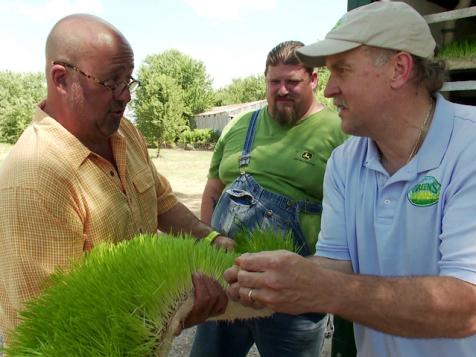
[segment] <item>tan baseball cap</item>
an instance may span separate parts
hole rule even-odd
[[[436,44],[428,25],[424,19],[416,10],[406,3],[398,1],[377,1],[350,11],[343,16],[326,36],[325,39],[310,45],[302,47],[296,50],[296,54],[302,63],[311,67],[317,67],[324,66],[326,56],[337,54],[350,50],[362,45],[405,51],[417,56],[430,59],[433,55]]]

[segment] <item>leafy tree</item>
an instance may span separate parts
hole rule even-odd
[[[231,84],[217,91],[215,105],[225,105],[243,103],[266,99],[266,83],[263,75],[256,75],[254,76],[250,76],[243,78],[233,79]]]
[[[329,70],[325,67],[322,67],[318,69],[318,86],[316,92],[316,96],[317,100],[329,108],[335,110],[332,99],[330,98],[326,98],[324,95],[324,91],[328,81],[330,74]]]
[[[18,138],[26,127],[31,121],[36,106],[46,95],[46,85],[43,73],[16,73],[8,71],[2,71],[0,74],[0,142],[14,143]]]
[[[186,126],[186,120],[182,115],[184,106],[183,91],[173,78],[160,73],[149,66],[143,66],[138,73],[141,80],[141,85],[136,92],[136,95],[132,105],[135,112],[137,126],[144,136],[149,146],[160,148],[163,143],[170,142],[174,142],[180,133]]]
[[[149,68],[149,73],[156,72],[165,75],[174,79],[178,85],[183,91],[183,102],[184,100],[183,114],[185,118],[189,119],[195,114],[202,112],[211,107],[214,98],[212,86],[212,81],[209,75],[207,74],[205,65],[200,61],[196,60],[185,54],[175,49],[172,49],[157,55],[150,55],[146,57],[144,66]]]

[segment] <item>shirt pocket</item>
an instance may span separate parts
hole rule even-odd
[[[149,232],[154,234],[157,229],[157,198],[155,181],[149,167],[144,167],[137,172],[132,178],[132,182],[135,189],[136,200],[140,211],[140,221],[137,222],[140,229],[143,233]]]

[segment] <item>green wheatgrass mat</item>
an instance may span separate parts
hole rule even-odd
[[[142,236],[117,244],[103,244],[97,246],[66,273],[59,271],[51,277],[51,285],[43,291],[41,295],[29,301],[25,309],[21,312],[22,322],[12,333],[6,353],[8,357],[80,357],[111,357],[115,356],[134,357],[167,356],[173,339],[173,332],[182,318],[188,314],[193,304],[193,286],[191,278],[192,272],[199,271],[217,279],[225,287],[223,272],[234,264],[234,260],[240,253],[280,249],[294,250],[290,234],[277,240],[276,233],[264,232],[243,233],[238,235],[235,252],[229,253],[203,242],[197,241],[190,237],[154,236]],[[225,314],[215,318],[229,320],[271,315],[269,310],[254,310],[230,301]]]
[[[476,57],[476,39],[468,39],[464,40],[460,40],[454,41],[442,47],[438,54],[438,58],[443,59],[470,59]]]

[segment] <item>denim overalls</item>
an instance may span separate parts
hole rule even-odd
[[[322,210],[322,204],[303,200],[295,201],[287,197],[267,190],[260,186],[251,175],[245,172],[246,166],[248,166],[251,158],[250,152],[253,144],[259,112],[259,110],[253,113],[248,129],[242,154],[239,162],[241,174],[222,194],[213,212],[211,226],[223,234],[233,238],[239,230],[244,228],[248,230],[256,229],[270,229],[285,232],[291,231],[295,244],[301,255],[306,256],[310,255],[311,251],[299,224],[299,217],[300,213],[320,214]]]
[[[245,357],[254,341],[262,357],[318,357],[322,345],[328,318],[323,314],[306,314],[297,316],[275,313],[269,318],[236,321],[232,323],[228,322],[207,322],[198,326],[190,357]],[[259,185],[245,170],[251,159],[250,153],[258,120],[259,109],[253,113],[248,129],[242,154],[240,158],[240,175],[222,194],[213,212],[211,225],[216,230],[232,238],[243,228],[250,230],[254,228],[269,229],[286,232],[292,231],[295,243],[300,249],[300,254],[306,256],[311,253],[299,224],[299,212],[320,214],[322,210],[322,205],[305,201],[294,201],[285,196],[268,191]]]

